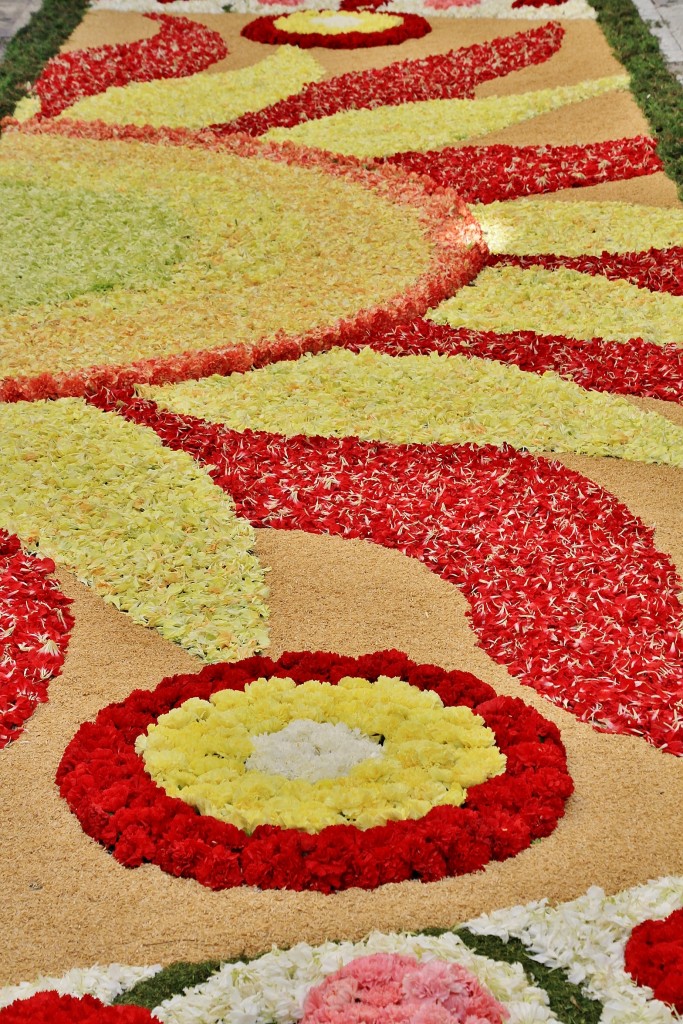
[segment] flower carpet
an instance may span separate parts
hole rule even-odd
[[[0,797],[6,916],[0,960],[0,1024],[504,1024],[670,1024],[683,1016],[683,215],[666,150],[586,0],[197,0],[96,0],[23,92],[0,136]]]

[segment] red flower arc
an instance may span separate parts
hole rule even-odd
[[[683,1014],[683,909],[679,909],[663,920],[648,920],[635,927],[625,947],[625,965],[628,972],[639,985],[651,987],[656,998],[674,1008],[679,1014]]]
[[[420,38],[431,32],[431,27],[426,19],[416,14],[397,14],[401,19],[401,24],[390,28],[371,32],[348,31],[331,34],[309,32],[305,33],[289,31],[285,28],[278,28],[276,23],[283,15],[264,16],[249,23],[242,29],[241,35],[253,41],[271,45],[293,45],[303,48],[321,47],[335,49],[356,49],[399,44],[407,40]]]
[[[393,445],[351,438],[286,437],[248,430],[241,433],[191,417],[162,413],[149,401],[120,402],[118,409],[131,420],[151,426],[169,447],[186,451],[210,468],[213,479],[234,497],[238,512],[256,526],[300,530],[368,540],[416,558],[441,577],[458,586],[470,603],[472,623],[481,645],[491,657],[550,700],[603,730],[640,735],[668,752],[683,755],[683,655],[681,583],[671,559],[655,549],[653,533],[620,502],[596,484],[560,464],[503,446]]]
[[[144,16],[160,23],[159,32],[151,38],[123,44],[116,44],[62,53],[48,61],[34,88],[41,102],[40,114],[45,117],[55,117],[78,100],[104,91],[111,86],[123,86],[131,82],[144,82],[157,79],[186,77],[201,71],[227,56],[228,50],[220,34],[198,23],[182,17],[148,13]]]
[[[94,723],[84,723],[67,747],[56,776],[60,791],[87,834],[107,846],[119,862],[133,868],[149,860],[175,876],[190,877],[215,890],[249,884],[264,889],[308,889],[328,893],[354,886],[368,889],[412,878],[428,881],[481,869],[490,859],[502,860],[517,854],[534,840],[551,834],[573,789],[558,728],[517,698],[497,697],[491,687],[469,674],[414,663],[398,651],[387,651],[355,659],[322,652],[288,653],[276,661],[257,656],[237,663],[209,666],[196,675],[180,675],[163,681],[154,691],[134,691],[126,701],[102,709]],[[363,831],[352,825],[332,825],[315,834],[268,825],[259,826],[249,835],[233,825],[199,814],[182,800],[168,797],[146,772],[134,748],[136,737],[161,715],[193,696],[205,699],[225,688],[240,690],[259,677],[283,676],[302,683],[312,678],[336,683],[346,674],[376,680],[381,674],[400,678],[421,689],[435,691],[446,706],[465,705],[472,708],[494,732],[498,747],[507,757],[506,773],[469,789],[464,807],[436,807],[421,819],[389,822]]]
[[[26,721],[33,713],[38,703],[46,701],[49,680],[60,673],[68,645],[69,636],[74,620],[68,608],[72,601],[62,594],[56,581],[49,577],[56,567],[50,559],[30,556],[23,551],[17,538],[0,530],[0,750],[19,737]]]

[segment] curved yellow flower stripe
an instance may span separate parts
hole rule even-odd
[[[518,200],[477,206],[473,211],[483,230],[491,252],[518,254],[553,253],[570,256],[586,254],[600,255],[604,252],[629,252],[680,245],[683,240],[683,209],[655,207],[617,202],[591,202],[583,201],[561,202],[536,198],[523,198]]]
[[[343,112],[289,128],[274,128],[267,133],[267,138],[290,141],[342,154],[365,158],[386,156],[401,151],[413,150],[422,151],[441,148],[469,138],[480,137],[575,102],[628,87],[628,76],[619,75],[583,82],[576,85],[550,88],[532,92],[470,100],[459,99],[423,101]]]
[[[211,74],[201,73],[186,78],[166,79],[129,84],[122,87],[111,87],[103,93],[82,99],[66,110],[59,116],[81,120],[99,120],[110,123],[196,128],[233,119],[248,111],[257,110],[299,91],[308,83],[320,80],[324,75],[324,69],[311,55],[297,47],[284,46],[257,64],[244,68]]]
[[[291,14],[284,15],[274,22],[274,27],[280,30],[295,33],[312,33],[322,35],[334,35],[346,32],[372,33],[384,31],[402,24],[402,19],[394,15],[364,11],[348,12],[329,10],[312,10],[308,11],[296,11]]]
[[[572,452],[683,466],[683,430],[659,415],[641,411],[625,399],[583,389],[549,371],[541,376],[490,360],[441,355],[394,357],[367,350],[354,354],[338,348],[324,354],[276,364],[249,373],[140,389],[163,407],[184,414],[192,414],[239,430],[250,428],[295,435],[355,436],[394,443],[505,443],[534,451]]]
[[[506,760],[495,745],[495,736],[468,707],[444,707],[438,696],[430,691],[420,691],[399,679],[381,676],[375,683],[346,676],[336,685],[312,680],[297,686],[290,678],[258,679],[243,691],[220,690],[208,701],[192,698],[163,716],[137,739],[136,748],[152,778],[171,796],[179,797],[199,810],[250,832],[262,823],[317,832],[331,824],[352,823],[363,829],[389,821],[419,818],[437,805],[460,805],[465,799],[466,789],[504,771]],[[245,762],[253,752],[253,736],[281,731],[289,722],[302,719],[318,722],[342,723],[383,741],[383,757],[361,760],[345,775],[312,782],[247,769]]]
[[[653,293],[631,284],[564,269],[550,271],[540,268],[523,269],[503,266],[486,268],[478,277],[473,287],[463,289],[429,313],[428,317],[438,323],[502,332],[529,330],[542,334],[555,334],[587,340],[597,337],[624,342],[638,337],[656,344],[683,344],[683,298],[665,293]]]
[[[0,179],[23,180],[38,188],[44,185],[81,195],[84,190],[116,198],[119,208],[130,195],[132,208],[141,199],[163,205],[187,227],[178,243],[188,255],[174,267],[169,281],[153,288],[117,287],[103,293],[76,296],[59,304],[36,305],[0,317],[0,376],[55,372],[95,364],[124,364],[139,359],[256,340],[279,330],[295,335],[386,300],[410,286],[428,267],[432,249],[415,209],[394,204],[360,185],[307,168],[184,147],[27,136],[12,133],[0,144]],[[128,245],[132,261],[141,262],[151,243],[142,229],[131,231]],[[83,230],[74,223],[64,226],[66,253]]]
[[[72,398],[57,401],[0,405],[0,473],[6,485],[0,498],[0,527],[18,535],[25,544],[63,565],[110,603],[143,625],[157,628],[162,635],[209,662],[242,658],[267,646],[267,590],[262,569],[253,553],[254,533],[250,525],[236,516],[232,502],[190,456],[165,448],[153,432]]]

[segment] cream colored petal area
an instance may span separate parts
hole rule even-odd
[[[424,151],[441,148],[469,138],[477,138],[570,104],[628,87],[628,76],[618,75],[583,82],[576,85],[554,87],[526,93],[471,100],[454,99],[425,101],[343,112],[290,128],[276,128],[267,133],[266,138],[290,141],[338,153],[366,158],[386,156],[401,151],[413,150]]]
[[[618,202],[557,202],[546,198],[528,198],[477,206],[473,211],[483,229],[491,252],[516,254],[555,253],[569,256],[600,255],[604,252],[629,252],[683,245],[683,208],[663,208]]]
[[[266,591],[263,571],[254,553],[254,533],[249,523],[236,516],[233,503],[189,455],[165,448],[154,432],[92,407],[78,398],[57,401],[0,405],[0,476],[5,484],[0,501],[0,526],[18,535],[25,544],[69,569],[107,601],[130,615],[134,622],[157,628],[162,635],[209,662],[245,657],[268,645]]]
[[[549,372],[539,376],[499,362],[463,356],[427,355],[395,357],[366,349],[357,354],[335,348],[328,353],[274,364],[249,373],[140,389],[170,411],[202,417],[239,430],[249,428],[293,435],[351,436],[394,443],[507,444],[532,451],[572,452],[683,466],[683,429],[658,415],[635,408],[627,399],[584,389]]]
[[[122,87],[111,87],[103,93],[82,99],[62,113],[63,117],[81,120],[99,120],[110,123],[197,128],[211,124],[230,120],[248,111],[257,110],[301,90],[307,83],[321,80],[325,70],[309,53],[296,47],[284,46],[250,67],[210,74],[201,73],[186,78],[157,80],[149,82],[132,83]]]
[[[428,318],[451,326],[502,332],[525,330],[589,340],[596,337],[623,342],[638,338],[660,345],[683,344],[683,297],[649,291],[623,281],[611,281],[606,278],[564,269],[550,271],[540,267],[522,269],[513,266],[487,267],[471,286],[465,288],[430,312]]]

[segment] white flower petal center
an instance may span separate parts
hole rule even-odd
[[[355,765],[372,758],[377,759],[383,757],[383,748],[356,728],[351,728],[344,723],[317,722],[309,719],[294,719],[281,730],[252,737],[253,751],[245,763],[247,769],[282,776],[290,780],[303,780],[311,782],[347,775]]]

